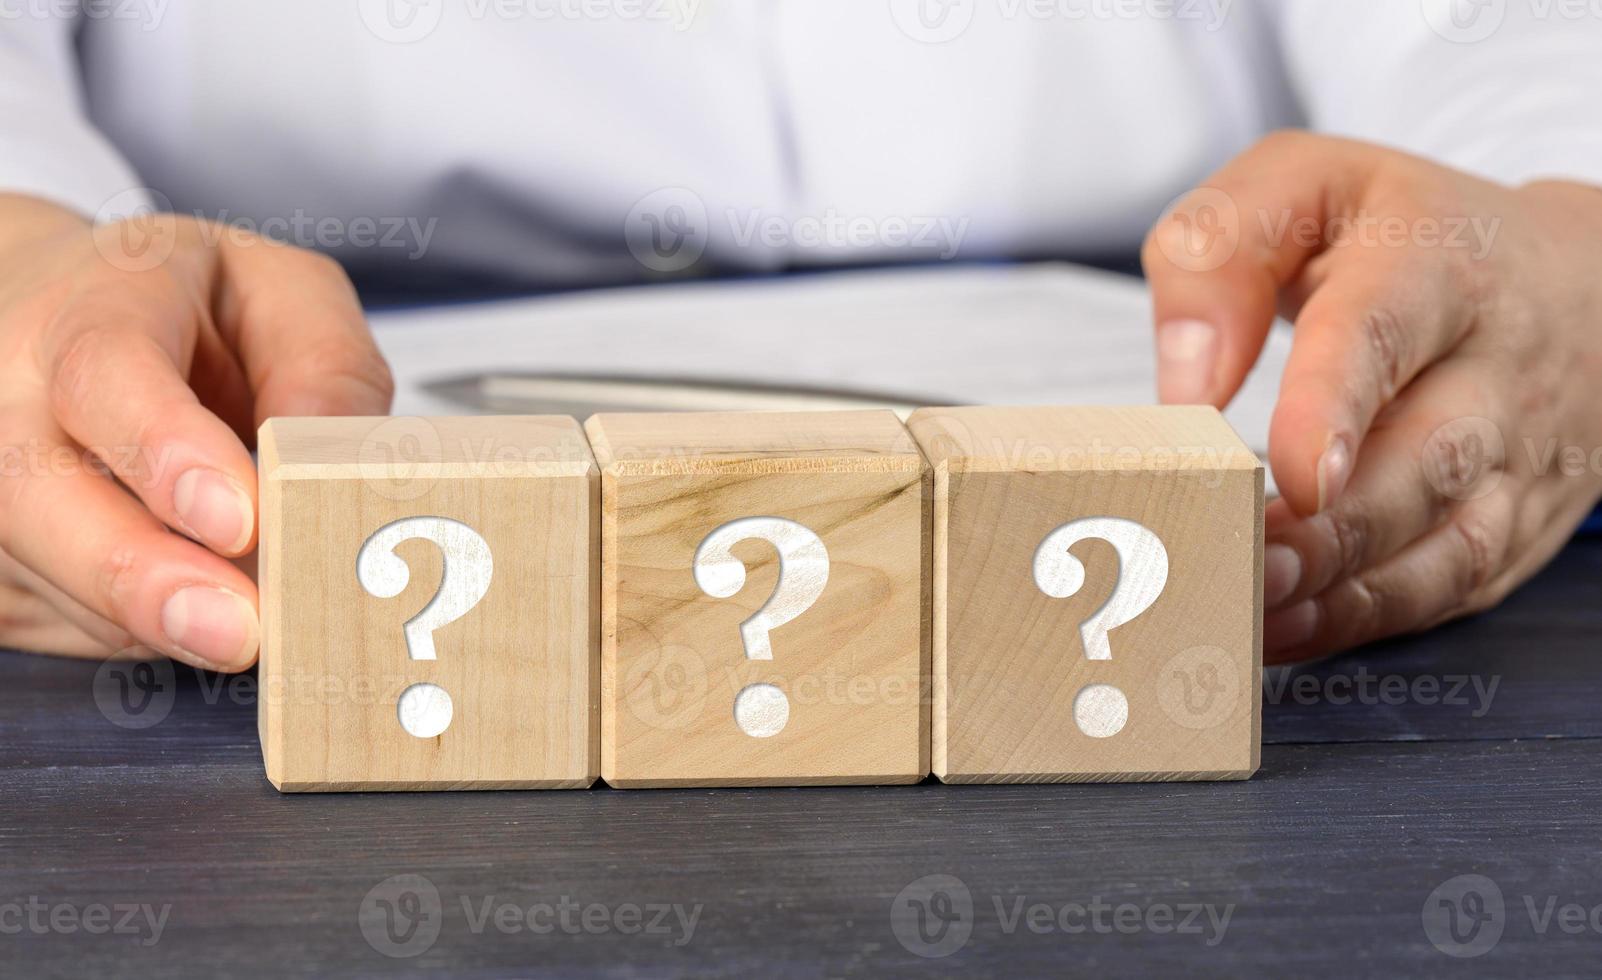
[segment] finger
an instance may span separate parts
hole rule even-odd
[[[48,624],[62,624],[63,629],[89,638],[93,648],[104,654],[131,646],[135,642],[127,631],[92,612],[6,553],[0,550],[0,580],[7,595],[17,596],[20,604],[15,608],[29,613],[32,619],[43,628]],[[77,651],[52,647],[30,646],[26,649],[76,655]]]
[[[256,395],[255,415],[257,424],[272,416],[345,415],[387,415],[394,391],[392,376],[372,337],[355,292],[340,265],[327,257],[253,237],[231,233],[219,247],[224,269],[224,285],[217,306],[219,325],[232,341]]]
[[[1264,561],[1264,603],[1269,610],[1290,605],[1320,593],[1331,584],[1380,563],[1438,526],[1458,502],[1471,498],[1500,475],[1506,463],[1502,439],[1481,439],[1479,423],[1494,424],[1473,414],[1501,400],[1487,397],[1480,385],[1487,366],[1461,359],[1441,363],[1427,372],[1393,404],[1382,422],[1370,430],[1349,487],[1327,508],[1308,518],[1298,517],[1286,500],[1275,501],[1269,508]],[[1473,485],[1450,479],[1438,468],[1442,452],[1468,459],[1477,468]]]
[[[163,315],[163,304],[143,304],[118,298],[112,306],[96,305],[73,313],[47,335],[41,350],[53,414],[72,440],[90,449],[163,522],[224,555],[241,555],[251,548],[255,532],[255,473],[248,451],[232,428],[200,403],[183,373],[197,327],[176,325]]]
[[[37,593],[15,582],[0,582],[0,647],[76,657],[104,657],[115,649],[80,629]]]
[[[1425,369],[1456,347],[1468,333],[1474,319],[1454,260],[1442,252],[1348,245],[1326,255],[1321,282],[1301,308],[1270,431],[1269,458],[1281,496],[1301,515],[1319,513],[1338,500],[1356,470],[1359,455],[1382,450],[1364,439],[1377,414]]]
[[[1295,232],[1308,224],[1322,230],[1329,215],[1345,212],[1359,198],[1377,152],[1349,142],[1289,132],[1272,135],[1221,169],[1160,219],[1145,241],[1141,259],[1151,288],[1157,332],[1159,395],[1166,403],[1209,403],[1222,408],[1238,389],[1257,358],[1277,312],[1279,289],[1293,280],[1323,247],[1322,234],[1313,239]]]
[[[56,462],[45,471],[7,472],[0,480],[0,547],[95,614],[124,628],[138,641],[202,668],[232,671],[243,669],[253,662],[260,641],[253,582],[226,560],[166,530],[141,504],[109,479],[85,468],[66,465],[73,447],[45,441]]]
[[[1445,524],[1380,565],[1338,582],[1319,595],[1265,618],[1265,663],[1285,663],[1339,651],[1398,634],[1426,629],[1450,618],[1487,606],[1486,589],[1503,569],[1515,516],[1515,495],[1506,482],[1486,497],[1463,504]]]

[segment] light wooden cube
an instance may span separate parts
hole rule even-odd
[[[272,419],[260,431],[262,641],[258,724],[268,778],[282,791],[556,788],[588,786],[598,775],[598,472],[577,421],[567,417]]]
[[[1227,779],[1248,778],[1259,765],[1264,471],[1256,458],[1211,407],[920,409],[908,422],[935,471],[932,761],[934,773],[947,783]]]
[[[586,425],[602,474],[602,776],[613,787],[914,783],[928,775],[928,706],[922,688],[928,665],[928,469],[917,447],[894,413],[884,412],[598,415]]]

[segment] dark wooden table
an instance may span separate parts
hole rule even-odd
[[[833,789],[279,796],[262,777],[252,682],[162,667],[138,676],[52,658],[0,653],[0,975],[11,977],[435,974],[761,977],[889,976],[929,966],[975,976],[1276,975],[1595,974],[1602,959],[1602,693],[1602,540],[1582,539],[1496,613],[1293,673],[1269,672],[1262,773],[1246,783]]]

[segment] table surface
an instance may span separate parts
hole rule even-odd
[[[279,796],[262,776],[251,683],[176,668],[122,691],[96,664],[9,653],[0,658],[0,927],[0,972],[13,976],[378,974],[395,970],[476,975],[802,977],[895,975],[935,963],[971,975],[1240,975],[1251,969],[1303,974],[1577,974],[1594,971],[1602,941],[1595,907],[1602,901],[1601,635],[1602,540],[1581,539],[1498,611],[1420,636],[1267,678],[1262,771],[1247,783],[906,787]],[[1470,873],[1493,881],[1453,907],[1468,918],[1449,924],[1437,887]],[[405,932],[412,918],[381,918],[408,890],[424,903],[396,906],[439,934]]]
[[[228,679],[163,664],[139,674],[54,658],[0,653],[0,977],[460,974],[486,976],[884,977],[932,966],[976,976],[1329,974],[1594,973],[1602,938],[1602,729],[1601,539],[1581,539],[1496,612],[1266,680],[1262,771],[1247,783],[1183,784],[540,792],[279,796],[265,780],[256,738],[254,678]],[[1148,315],[1138,285],[1029,268],[956,286],[930,345],[930,317],[894,279],[864,294],[857,279],[776,286],[766,306],[698,287],[612,305],[573,298],[548,306],[525,355],[564,373],[598,368],[733,376],[774,362],[760,340],[801,315],[831,330],[864,317],[823,316],[815,303],[864,310],[885,355],[840,362],[847,340],[824,338],[785,362],[787,376],[976,400],[1059,400],[1069,374],[1073,401],[1113,400],[1148,390],[1139,376],[1105,387],[1077,374],[1065,317],[1107,345],[1138,337],[1106,360],[1136,365]],[[521,307],[464,312],[449,345],[403,323],[382,337],[414,403],[428,371],[457,372],[516,344]],[[976,315],[987,317],[987,350],[971,349]],[[704,333],[739,343],[683,343]],[[947,280],[916,279],[919,295]]]

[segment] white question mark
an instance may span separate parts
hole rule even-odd
[[[779,555],[779,578],[774,590],[763,606],[741,624],[740,630],[747,659],[771,660],[773,656],[769,632],[797,617],[817,601],[827,583],[829,568],[828,553],[818,536],[800,523],[777,517],[748,517],[726,523],[708,534],[697,549],[693,567],[694,578],[702,591],[716,598],[731,598],[743,588],[746,580],[746,566],[730,552],[735,543],[750,539],[763,539],[774,546]],[[775,685],[761,683],[745,686],[735,698],[734,715],[737,726],[751,737],[769,737],[783,730],[789,718],[788,697]]]
[[[399,520],[380,528],[364,543],[357,557],[357,576],[365,591],[378,598],[393,598],[405,591],[411,575],[407,564],[394,553],[403,540],[428,539],[438,547],[445,558],[441,584],[429,603],[404,625],[404,636],[411,660],[437,660],[433,632],[466,615],[488,592],[494,568],[490,548],[481,536],[466,524],[445,518],[416,517]],[[403,690],[396,709],[402,727],[414,737],[431,738],[443,733],[453,718],[453,703],[447,691],[431,683],[417,683]]]
[[[1119,557],[1119,575],[1112,594],[1103,605],[1079,625],[1085,654],[1089,660],[1111,660],[1112,654],[1108,632],[1135,619],[1154,604],[1166,585],[1169,567],[1167,550],[1158,536],[1137,522],[1120,518],[1097,517],[1077,520],[1056,528],[1043,539],[1036,552],[1033,565],[1035,582],[1042,592],[1056,598],[1067,598],[1077,593],[1085,581],[1085,566],[1067,550],[1074,544],[1091,537],[1112,543]],[[1075,722],[1085,735],[1106,738],[1121,732],[1128,718],[1128,701],[1122,691],[1110,684],[1092,684],[1080,689],[1074,701]]]

